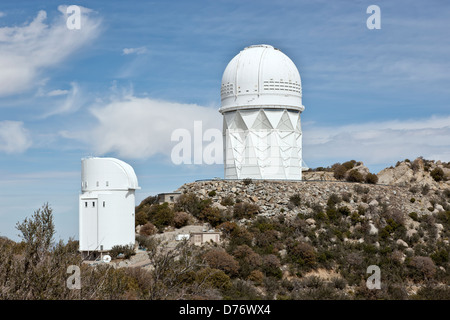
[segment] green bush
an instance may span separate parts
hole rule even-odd
[[[259,208],[257,205],[248,203],[246,202],[239,202],[241,203],[236,203],[233,208],[233,217],[237,219],[241,219],[245,218],[247,219],[251,218],[259,212]]]
[[[355,169],[351,170],[350,170],[346,178],[347,181],[352,182],[362,182],[364,181],[364,177],[363,176],[360,172]]]
[[[436,167],[438,168],[433,169],[430,173],[431,176],[434,180],[438,182],[444,180],[444,172],[442,168]]]
[[[221,202],[221,205],[226,206],[230,206],[234,205],[234,201],[232,197],[228,196],[227,196],[223,198]]]
[[[415,212],[411,212],[410,214],[409,212],[409,217],[415,221],[418,221],[419,219],[418,214]]]
[[[410,200],[411,203],[414,203],[416,200],[413,196]]]
[[[333,176],[338,180],[341,180],[345,178],[345,175],[348,169],[344,166],[342,165],[338,165],[334,168],[333,172]]]
[[[329,207],[333,207],[337,204],[341,202],[342,200],[337,194],[333,193],[329,196],[327,203],[328,208]]]
[[[378,178],[376,174],[370,173],[368,173],[365,178],[365,182],[369,184],[376,184],[378,182]]]
[[[117,257],[122,253],[125,259],[129,259],[131,256],[135,255],[134,247],[131,243],[130,245],[119,245],[113,246],[109,252],[110,255],[112,259],[118,258]]]
[[[217,196],[216,195],[216,191],[214,190],[211,191],[207,194],[211,197]]]
[[[148,213],[148,220],[155,225],[158,229],[158,230],[162,231],[164,227],[168,226],[173,224],[174,214],[173,210],[172,209],[166,201],[165,203],[161,204],[153,204],[150,208],[149,212]]]
[[[301,198],[300,194],[295,194],[293,195],[289,198],[289,199],[291,203],[295,206],[300,206],[301,202]]]
[[[243,179],[243,181],[244,185],[248,185],[252,183],[252,179],[250,178],[247,178]]]

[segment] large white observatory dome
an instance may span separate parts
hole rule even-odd
[[[303,112],[301,79],[298,69],[289,57],[279,50],[269,45],[254,45],[245,48],[230,61],[225,70],[222,78],[221,91],[221,96],[222,106],[220,110],[221,113],[241,108],[246,108],[270,106],[270,108],[287,108]]]
[[[223,115],[224,163],[225,179],[242,179],[246,178],[263,179],[301,180],[302,174],[302,144],[301,113],[305,109],[302,103],[302,90],[300,74],[292,60],[279,50],[269,45],[253,45],[244,49],[229,62],[223,74],[221,88],[221,100],[222,104],[219,110]]]

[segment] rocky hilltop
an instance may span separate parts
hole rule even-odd
[[[234,299],[450,299],[449,239],[450,235],[450,164],[417,158],[413,161],[405,160],[374,175],[362,162],[350,161],[325,168],[317,168],[304,173],[304,181],[234,180],[212,180],[187,183],[176,190],[182,194],[172,203],[158,203],[153,196],[146,199],[136,208],[136,223],[141,225],[138,242],[145,246],[146,236],[154,237],[171,232],[176,233],[184,227],[205,224],[222,233],[220,241],[202,245],[203,258],[210,270],[220,270],[222,279],[229,281],[228,289],[221,288],[219,296]],[[381,290],[371,290],[366,286],[367,268],[374,265],[380,268],[383,280]]]

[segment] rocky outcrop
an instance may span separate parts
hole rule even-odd
[[[408,160],[396,163],[396,166],[384,169],[377,174],[378,178],[378,183],[381,184],[405,186],[411,186],[416,185],[420,186],[427,185],[434,189],[450,187],[450,169],[447,164],[442,163],[441,161],[425,160],[421,158],[417,158],[412,162]],[[431,172],[438,167],[443,170],[446,181],[442,181],[438,182],[431,176]]]

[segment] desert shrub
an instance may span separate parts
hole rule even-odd
[[[334,288],[341,290],[345,289],[347,285],[347,281],[345,279],[338,277],[336,277],[331,280],[331,281]]]
[[[444,190],[443,191],[443,196],[444,196],[448,199],[450,199],[450,189],[448,188]]]
[[[443,169],[439,167],[437,167],[431,171],[430,174],[433,179],[438,182],[444,180],[445,175]]]
[[[139,247],[143,249],[147,249],[150,248],[155,245],[155,239],[152,237],[147,236],[139,234],[137,235],[136,235],[135,239]]]
[[[414,203],[416,200],[413,196],[410,200],[411,203]]]
[[[176,200],[174,208],[175,211],[182,211],[187,212],[191,214],[196,217],[206,208],[211,206],[213,200],[209,199],[202,200],[193,193],[187,193],[183,194]]]
[[[301,198],[300,194],[297,193],[297,194],[292,195],[289,199],[290,202],[295,206],[300,206],[301,202]]]
[[[343,192],[341,195],[341,197],[342,201],[349,202],[351,201],[351,198],[352,194],[348,192]]]
[[[277,242],[278,238],[278,233],[274,230],[268,230],[266,231],[257,233],[255,237],[255,246],[262,251],[259,252],[266,253],[270,253],[273,251],[273,247],[276,242]]]
[[[333,172],[333,176],[338,180],[341,180],[345,178],[346,173],[348,169],[344,166],[342,165],[338,165],[334,168]]]
[[[221,231],[224,236],[230,236],[231,234],[234,230],[239,228],[238,225],[234,222],[232,222],[226,221],[217,226],[216,228]]]
[[[415,212],[411,212],[410,214],[409,212],[409,217],[415,221],[418,221],[419,219],[418,214]]]
[[[281,265],[280,261],[276,256],[272,254],[267,254],[269,255],[264,255],[262,258],[262,267],[261,269],[264,274],[268,277],[275,277],[281,279],[282,273],[281,268],[280,270]]]
[[[355,160],[352,160],[345,162],[341,165],[343,166],[347,169],[345,170],[349,170],[354,168],[357,163]]]
[[[427,279],[431,277],[435,274],[436,268],[434,261],[431,258],[423,256],[414,256],[410,261],[410,266],[417,270],[425,279]]]
[[[355,185],[354,187],[354,191],[358,194],[368,194],[370,192],[370,188],[369,187],[365,187],[360,185]]]
[[[422,195],[427,195],[430,189],[430,186],[428,184],[424,184],[426,185],[423,185],[421,191]]]
[[[110,255],[112,259],[118,258],[117,257],[121,254],[123,254],[123,256],[125,259],[129,259],[131,256],[135,255],[134,247],[131,243],[130,245],[117,245],[113,246],[109,252]]]
[[[252,183],[252,179],[250,178],[247,178],[243,179],[244,186],[245,185],[253,184]]]
[[[218,208],[208,207],[204,209],[203,209],[201,213],[198,216],[199,219],[210,224],[213,228],[217,226],[223,222],[223,216],[222,216],[220,211]]]
[[[146,212],[143,210],[139,211],[137,211],[135,215],[135,225],[145,225],[147,223],[148,219]]]
[[[259,270],[254,270],[252,271],[251,271],[247,279],[253,282],[258,285],[261,285],[264,279],[264,274]]]
[[[351,209],[346,206],[342,206],[337,209],[337,210],[341,215],[348,216],[351,214]]]
[[[416,186],[411,186],[409,189],[410,192],[414,194],[418,193],[419,191],[418,186],[414,185]]]
[[[249,276],[251,272],[260,267],[262,263],[262,260],[260,255],[252,250],[248,245],[240,245],[235,248],[232,253],[239,263],[240,269],[239,267],[239,272],[242,278],[245,278]]]
[[[315,265],[316,261],[316,253],[313,247],[307,243],[303,242],[295,242],[292,244],[288,244],[287,249],[288,255],[292,262],[296,263],[301,266],[306,266],[311,267]]]
[[[450,300],[450,288],[445,286],[439,287],[429,285],[425,285],[427,286],[422,287],[418,290],[416,295],[413,297],[414,299],[433,300]]]
[[[174,213],[172,209],[166,201],[165,203],[161,204],[153,204],[150,208],[148,214],[148,220],[155,225],[158,229],[158,230],[162,231],[165,226],[167,226],[172,225],[174,216]]]
[[[174,227],[179,228],[186,226],[189,223],[190,217],[186,212],[175,212],[173,220],[173,223]]]
[[[201,270],[196,273],[196,283],[207,283],[212,287],[221,290],[226,290],[232,288],[232,283],[230,277],[221,270],[217,269],[206,268]]]
[[[137,212],[145,208],[147,208],[156,203],[157,203],[158,197],[156,196],[150,196],[141,201],[141,202],[137,208],[136,206],[136,212]]]
[[[217,191],[213,190],[209,192],[208,195],[208,196],[212,197],[216,196],[216,192]]]
[[[140,235],[148,236],[153,235],[157,232],[157,229],[152,223],[148,222],[147,223],[141,226],[139,232]]]
[[[235,279],[232,283],[232,287],[229,289],[223,292],[224,299],[229,300],[260,300],[262,297],[259,292],[253,284],[249,281],[245,281],[241,279]]]
[[[436,216],[436,217],[442,224],[448,228],[449,226],[450,228],[450,211],[440,211]]]
[[[204,256],[205,260],[211,268],[217,269],[221,270],[230,275],[236,275],[239,268],[239,264],[234,257],[229,254],[224,250],[215,248],[208,251]]]
[[[237,227],[235,228],[234,228],[230,235],[230,241],[229,245],[232,247],[240,245],[245,245],[252,246],[253,234],[248,231],[245,227]]]
[[[435,263],[435,264],[443,266],[449,261],[449,253],[448,251],[444,249],[439,249],[441,250],[438,250],[432,254],[431,253],[430,257]]]
[[[239,202],[241,203],[236,203],[233,208],[233,217],[237,219],[247,218],[247,219],[251,218],[259,212],[259,208],[257,205],[248,203],[246,202]]]
[[[350,170],[347,175],[346,180],[350,182],[362,182],[364,181],[364,177],[363,176],[358,170],[354,169],[352,170]]]
[[[327,203],[328,208],[329,207],[333,207],[337,204],[341,202],[342,200],[337,194],[333,193],[329,196]]]
[[[234,201],[232,197],[228,196],[227,196],[223,198],[221,202],[221,205],[226,206],[230,206],[234,205]]]
[[[372,173],[368,173],[365,178],[365,182],[371,184],[376,184],[378,181],[378,177],[377,175]]]

